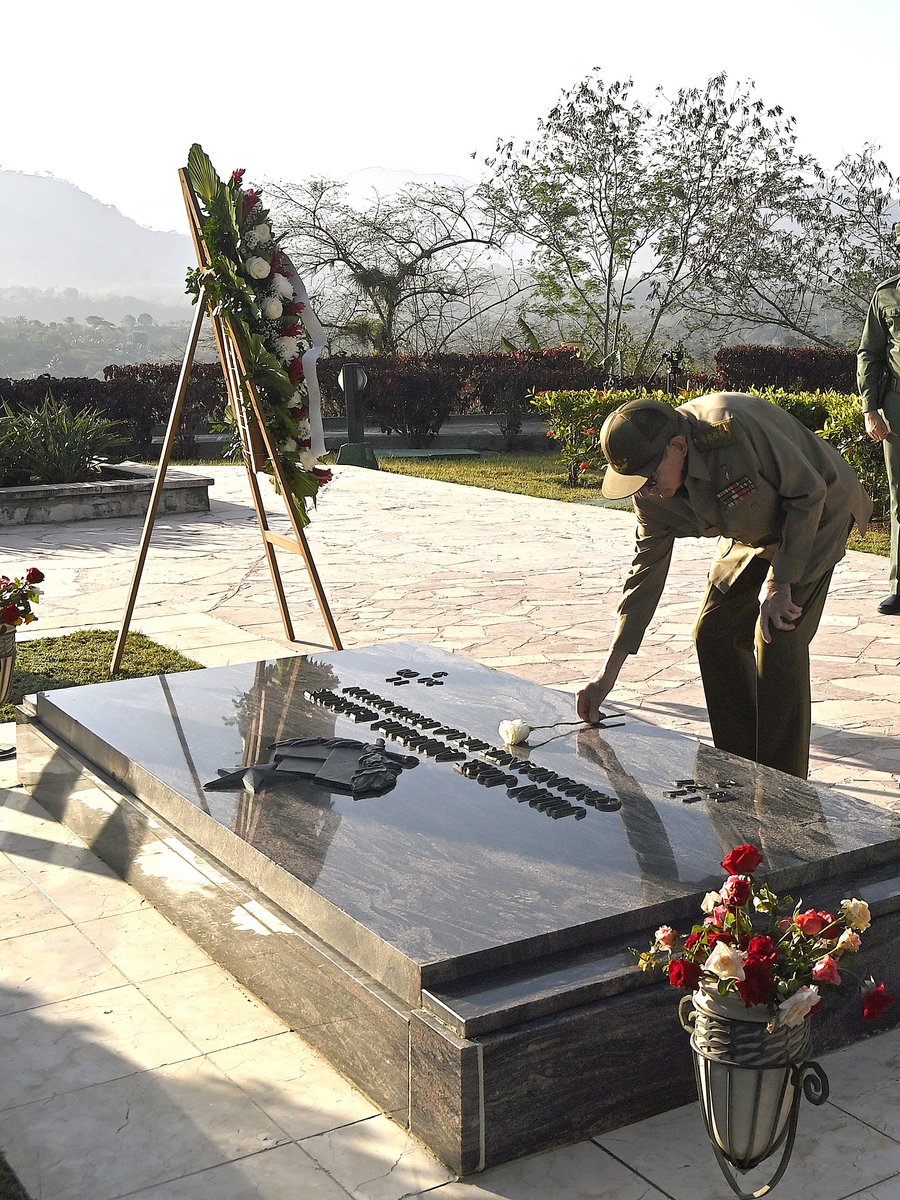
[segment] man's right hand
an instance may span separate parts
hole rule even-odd
[[[602,705],[613,685],[607,684],[602,678],[590,682],[576,694],[576,710],[579,717],[586,722],[593,724],[599,722],[602,711]]]
[[[890,428],[879,411],[874,410],[864,412],[864,422],[867,435],[873,440],[880,443],[886,439],[890,432]]]

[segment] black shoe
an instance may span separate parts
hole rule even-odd
[[[877,611],[884,615],[900,615],[900,594],[891,594],[883,599],[878,605]]]

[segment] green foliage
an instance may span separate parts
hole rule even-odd
[[[73,412],[67,405],[58,403],[49,391],[41,404],[32,411],[15,412],[5,403],[0,410],[0,486],[22,486],[30,483],[53,484],[86,482],[97,476],[100,470],[98,459],[123,444],[115,422],[109,421],[96,408]]]
[[[8,704],[0,707],[0,721],[10,721],[16,719],[12,705],[20,703],[23,697],[37,692],[104,682],[109,678],[108,671],[117,637],[116,631],[83,630],[63,637],[48,637],[18,641],[11,696]],[[121,667],[115,679],[138,678],[164,673],[172,673],[201,668],[199,664],[173,650],[166,649],[140,633],[128,633]]]
[[[888,513],[890,501],[882,446],[868,437],[865,431],[864,418],[858,397],[828,393],[823,397],[827,405],[828,411],[821,433],[852,466],[866,490],[875,502],[875,515],[883,517]]]

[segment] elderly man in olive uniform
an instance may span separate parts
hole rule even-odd
[[[609,498],[633,496],[638,521],[636,554],[619,603],[617,625],[602,673],[577,694],[577,711],[582,720],[595,721],[628,656],[637,652],[664,589],[675,537],[720,537],[694,635],[715,746],[805,779],[808,773],[811,712],[808,646],[819,624],[834,565],[844,556],[847,537],[854,523],[864,530],[873,506],[851,468],[831,446],[773,403],[748,395],[718,392],[675,407],[650,398],[629,402],[610,414],[601,430],[601,446],[610,463],[602,489]]]
[[[878,611],[886,615],[900,615],[900,275],[895,275],[878,285],[869,307],[858,352],[857,382],[863,408],[866,432],[872,440],[882,443],[890,495],[890,544],[889,593],[878,605]],[[900,224],[893,227],[900,244]]]

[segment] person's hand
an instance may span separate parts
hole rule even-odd
[[[768,644],[772,642],[772,629],[790,631],[795,630],[795,623],[802,615],[803,609],[792,601],[790,585],[778,585],[769,579],[764,586],[760,594],[760,627],[763,640]]]
[[[890,433],[890,429],[886,422],[878,410],[864,412],[864,422],[867,435],[873,440],[880,443],[884,441]]]
[[[593,724],[599,721],[602,714],[601,707],[612,686],[601,677],[589,683],[576,694],[576,710],[579,717],[586,722]]]

